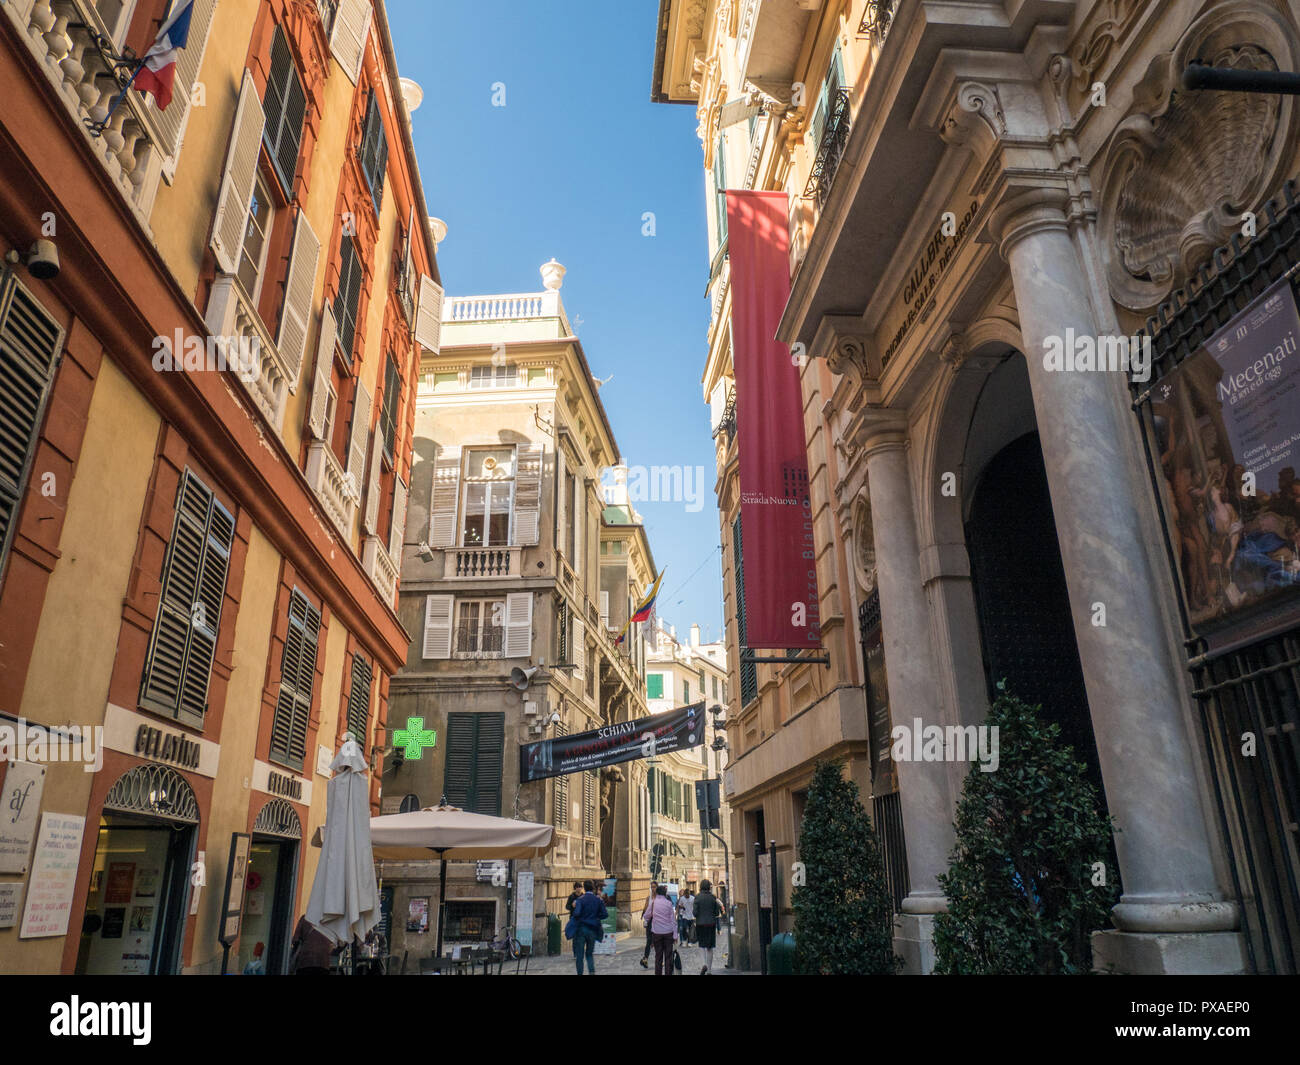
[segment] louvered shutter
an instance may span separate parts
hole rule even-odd
[[[580,588],[584,586],[585,565],[586,490],[580,472],[575,478],[574,507],[573,521],[574,525],[574,557],[571,561]]]
[[[280,689],[272,725],[270,756],[275,760],[300,771],[304,764],[319,638],[321,614],[297,588],[293,590],[289,606],[289,623],[281,665]]]
[[[515,509],[514,518],[515,543],[520,546],[537,545],[539,537],[540,493],[543,459],[543,447],[539,444],[531,444],[517,448],[516,483],[514,502]]]
[[[561,448],[557,447],[556,452],[556,541],[558,550],[567,555],[567,484],[565,456]]]
[[[355,242],[351,236],[345,234],[341,239],[340,252],[340,277],[334,303],[335,318],[338,325],[338,338],[346,358],[350,362],[353,356],[357,331],[357,316],[363,271],[357,254]]]
[[[351,685],[347,708],[347,727],[363,746],[367,738],[373,671],[371,664],[361,655],[353,655]]]
[[[595,824],[595,788],[594,773],[586,770],[583,774],[583,834],[587,837],[593,837],[597,835]]]
[[[473,792],[477,751],[477,714],[452,712],[447,715],[447,741],[446,745],[443,794],[448,804],[473,813]]]
[[[504,651],[504,658],[527,658],[531,656],[533,595],[530,591],[520,593],[511,593],[506,596],[506,629]]]
[[[372,15],[370,0],[340,0],[330,41],[331,50],[350,81],[355,85],[359,77]]]
[[[328,440],[328,429],[327,423],[329,398],[332,381],[332,363],[337,334],[336,321],[332,310],[326,305],[322,311],[310,415],[310,427],[313,437],[322,440]]]
[[[408,488],[400,477],[394,476],[394,499],[390,525],[389,554],[394,560],[400,564],[403,544],[405,540],[405,525],[408,495]]]
[[[296,391],[306,344],[315,284],[315,275],[322,246],[308,223],[305,212],[300,209],[296,221],[293,248],[285,284],[285,296],[277,342],[277,348],[289,371],[289,391]]]
[[[230,140],[230,146],[219,192],[211,245],[220,268],[228,275],[237,271],[255,181],[258,158],[264,123],[264,113],[251,73],[246,70],[244,76]]]
[[[382,489],[382,455],[379,437],[377,431],[372,442],[370,470],[366,488],[366,504],[363,520],[363,531],[368,535],[376,535],[378,526],[379,500]]]
[[[216,0],[196,0],[191,16],[187,45],[176,54],[176,65],[173,83],[173,97],[167,109],[160,112],[152,94],[145,94],[145,109],[160,136],[160,149],[168,157],[164,163],[164,170],[169,176],[174,173],[191,110],[193,88],[198,79],[213,19]]]
[[[306,109],[306,100],[287,40],[281,27],[277,27],[273,39],[270,60],[270,67],[263,102],[265,116],[264,141],[273,164],[291,200]]]
[[[453,595],[428,595],[426,599],[425,622],[422,655],[423,659],[446,659],[451,657],[452,635],[452,616],[454,599]]]
[[[370,425],[371,395],[359,379],[356,383],[356,390],[351,428],[347,472],[355,478],[358,495],[365,484],[367,449]]]
[[[415,240],[414,229],[414,215],[415,207],[413,201],[408,210],[408,220],[402,277],[401,281],[406,299],[410,301],[410,306],[414,308],[416,298],[413,249]]]
[[[29,466],[43,417],[64,336],[62,328],[11,273],[6,278],[0,275],[0,574],[3,570],[16,528],[19,508],[29,475]]]
[[[599,595],[600,615],[601,626],[606,629],[610,628],[609,621],[609,592],[606,590],[602,590]]]
[[[569,819],[568,796],[568,775],[558,775],[553,780],[553,823],[556,828],[567,828]],[[568,727],[562,722],[556,722],[553,727],[554,737],[558,739],[568,734]]]
[[[440,352],[440,341],[441,319],[444,294],[443,287],[427,275],[421,275],[419,285],[419,300],[416,315],[415,335],[416,341],[434,355]]]
[[[490,816],[500,816],[501,805],[504,734],[504,713],[481,713],[477,715],[476,761],[474,779],[474,812]]]
[[[148,708],[196,724],[202,724],[221,614],[234,530],[234,517],[214,499],[211,490],[188,470],[181,480],[172,535],[164,562],[159,608],[146,657],[140,700]]]
[[[433,547],[444,548],[454,546],[456,539],[456,522],[461,462],[460,447],[448,447],[439,454],[435,464],[431,504],[431,516],[429,545]]]
[[[586,661],[585,624],[575,616],[572,622],[573,626],[572,647],[572,661],[576,664],[573,673],[574,678],[580,680],[585,676]]]

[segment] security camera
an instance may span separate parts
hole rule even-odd
[[[33,277],[39,280],[49,280],[57,276],[60,271],[60,262],[57,248],[51,240],[41,239],[33,243],[28,252],[27,263],[29,271]]]
[[[559,723],[561,719],[559,713],[554,711],[550,718],[550,722],[553,724]]]
[[[426,541],[422,541],[418,544],[417,553],[419,558],[425,562],[432,562],[435,556],[432,548]]]

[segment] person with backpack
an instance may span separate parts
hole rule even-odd
[[[572,933],[573,949],[578,975],[583,975],[584,955],[589,974],[594,975],[594,944],[603,938],[603,921],[607,916],[607,909],[602,899],[595,892],[593,880],[585,880],[583,884],[584,892],[574,903],[570,922]]]
[[[656,894],[652,897],[643,914],[643,920],[651,931],[654,942],[655,954],[655,975],[672,975],[674,947],[678,934],[673,903],[668,898],[667,886],[660,884],[656,890]]]
[[[712,893],[710,881],[706,879],[701,882],[699,894],[695,898],[694,914],[695,918],[695,932],[697,944],[704,952],[704,963],[700,975],[710,974],[716,942],[717,925],[725,919],[722,905]]]

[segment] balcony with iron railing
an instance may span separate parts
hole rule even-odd
[[[476,658],[501,657],[504,649],[504,626],[485,623],[481,626],[473,621],[457,625],[454,634],[453,656],[457,658]]]
[[[0,7],[14,25],[97,158],[146,231],[150,232],[148,220],[161,176],[163,160],[160,134],[140,92],[128,90],[114,109],[113,105],[134,68],[114,52],[108,30],[91,0],[9,0]]]
[[[858,31],[859,35],[869,35],[882,42],[888,33],[898,4],[898,0],[868,0]]]
[[[835,175],[847,145],[851,124],[849,100],[850,88],[840,88],[835,92],[804,192],[805,197],[815,198],[819,210],[824,207],[832,186]]]

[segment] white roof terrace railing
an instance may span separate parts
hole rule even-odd
[[[558,291],[545,291],[537,293],[451,297],[444,301],[443,322],[514,321],[563,317],[563,311]]]

